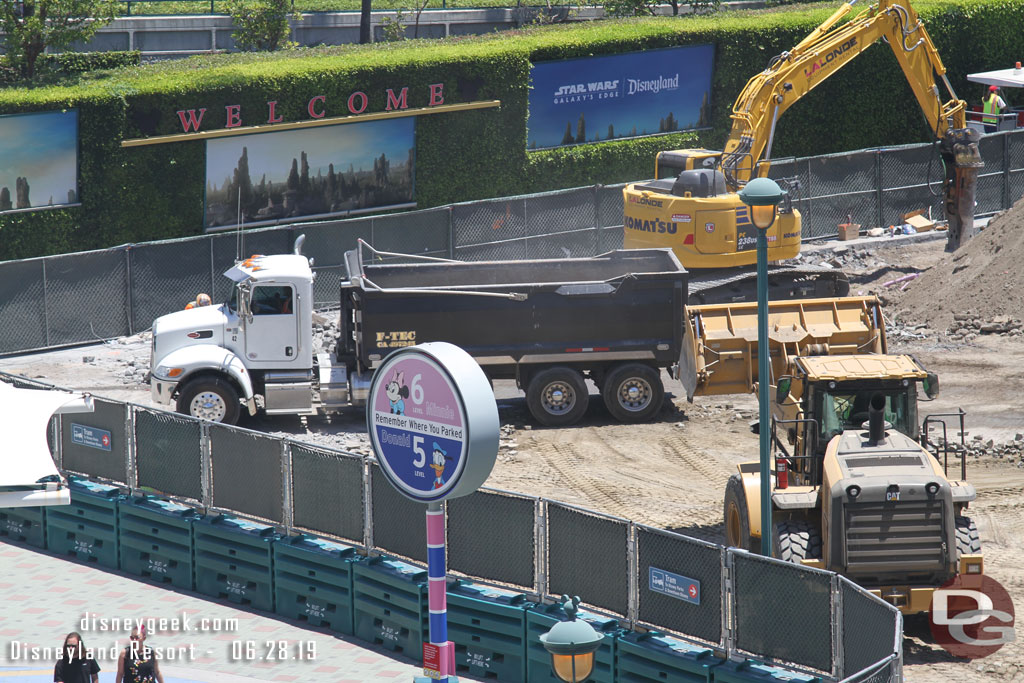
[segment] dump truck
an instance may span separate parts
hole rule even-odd
[[[982,574],[983,562],[977,528],[966,512],[977,491],[966,480],[966,462],[962,458],[959,478],[948,476],[948,445],[956,438],[946,430],[950,415],[928,415],[919,423],[920,403],[938,395],[938,378],[911,355],[889,354],[880,304],[873,296],[774,302],[769,306],[771,425],[755,424],[755,430],[770,429],[772,443],[771,520],[761,519],[760,462],[743,462],[728,481],[724,497],[725,528],[728,544],[757,552],[762,534],[773,534],[773,554],[784,560],[836,571],[868,588],[907,614],[928,611],[933,590],[958,574]],[[694,395],[734,394],[756,389],[758,381],[757,306],[745,303],[689,307],[687,316],[695,337]],[[932,427],[944,429],[941,449],[928,438]],[[963,440],[963,411],[951,417]]]
[[[755,290],[756,230],[738,193],[752,178],[768,176],[774,134],[779,118],[789,108],[879,40],[889,44],[937,141],[945,172],[944,185],[949,251],[958,248],[974,234],[973,220],[977,176],[982,163],[979,148],[979,133],[966,125],[966,103],[957,97],[945,74],[945,67],[917,13],[906,0],[879,0],[844,22],[857,0],[843,5],[792,49],[775,56],[762,71],[750,79],[732,106],[732,128],[723,150],[692,149],[661,151],[655,159],[655,180],[631,183],[624,187],[624,247],[629,248],[671,247],[691,274],[690,304],[752,300]],[[772,299],[848,295],[849,280],[839,271],[782,264],[774,266],[769,274]],[[799,189],[798,178],[779,178],[780,183],[788,192],[774,224],[767,231],[767,258],[772,261],[791,259],[801,251],[801,215],[792,204],[793,193]]]
[[[478,362],[490,379],[512,379],[525,393],[530,412],[541,425],[571,425],[585,414],[590,396],[586,380],[595,382],[612,417],[623,422],[644,421],[660,410],[664,396],[661,369],[677,376],[684,345],[687,273],[670,250],[617,250],[596,257],[506,262],[466,262],[412,257],[375,251],[364,242],[345,256],[347,276],[340,284],[339,335],[333,352],[313,350],[313,272],[308,259],[299,252],[242,259],[224,274],[234,282],[229,302],[163,315],[152,324],[151,394],[154,401],[195,417],[226,423],[237,422],[243,407],[250,413],[307,415],[365,405],[373,371],[393,349],[430,341],[446,341],[462,347]]]

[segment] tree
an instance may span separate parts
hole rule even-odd
[[[572,133],[571,122],[567,122],[566,130],[561,143],[563,145],[573,144],[575,140]]]
[[[575,141],[577,143],[582,143],[586,141],[586,127],[585,122],[584,115],[585,114],[581,113],[577,125],[577,131]]]
[[[359,42],[363,44],[371,42],[371,30],[372,8],[372,4],[371,0],[361,0],[360,27]]]
[[[0,191],[0,211],[12,210],[13,206],[11,199],[10,191],[8,187],[3,187]]]
[[[25,79],[34,76],[37,59],[48,48],[60,52],[76,42],[86,42],[102,27],[115,18],[115,2],[111,0],[27,0],[21,2],[6,0],[0,4],[0,27],[5,35],[4,44],[8,63],[17,68]]]
[[[614,139],[615,135],[614,136],[614,131],[613,124],[609,124],[607,134],[607,139],[609,140]]]
[[[228,0],[227,9],[236,28],[232,33],[235,44],[240,49],[250,51],[271,51],[295,45],[288,40],[291,30],[289,19],[300,19],[300,14],[290,10],[291,0]]]
[[[298,191],[300,180],[299,181],[298,163],[297,159],[293,158],[291,168],[286,182],[286,186],[289,191]]]

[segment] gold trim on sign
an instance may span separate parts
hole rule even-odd
[[[270,124],[169,135],[144,138],[128,139],[121,142],[121,147],[135,147],[177,142],[281,131],[360,122],[365,121],[424,115],[500,107],[500,100],[491,100],[466,103],[371,113],[276,124]]]

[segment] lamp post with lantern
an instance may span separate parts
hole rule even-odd
[[[581,683],[587,679],[593,671],[596,652],[604,637],[585,621],[576,618],[580,598],[576,596],[570,599],[566,594],[562,598],[562,607],[569,619],[555,624],[547,633],[540,635],[540,641],[552,657],[552,667],[558,679],[567,683]]]
[[[755,178],[748,182],[739,193],[740,200],[750,207],[751,221],[757,229],[757,295],[758,317],[758,370],[760,473],[761,523],[761,554],[770,557],[772,553],[770,454],[770,421],[769,408],[770,358],[768,331],[767,230],[773,225],[777,214],[777,205],[785,198],[785,193],[774,180],[767,178]]]

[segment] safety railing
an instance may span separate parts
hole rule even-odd
[[[553,500],[491,489],[446,502],[448,566],[452,572],[542,598],[573,593],[598,612],[610,614],[629,627],[655,628],[710,647],[731,661],[753,659],[835,680],[900,681],[902,621],[896,609],[838,575],[748,553]],[[373,458],[130,404],[96,398],[94,413],[57,416],[53,419],[55,459],[63,472],[126,487],[130,492],[157,494],[206,512],[227,513],[269,523],[285,534],[306,533],[338,539],[362,548],[368,555],[387,554],[425,564],[426,542],[422,506],[402,497],[385,479]],[[0,372],[0,380],[31,388],[51,388],[46,384]]]

